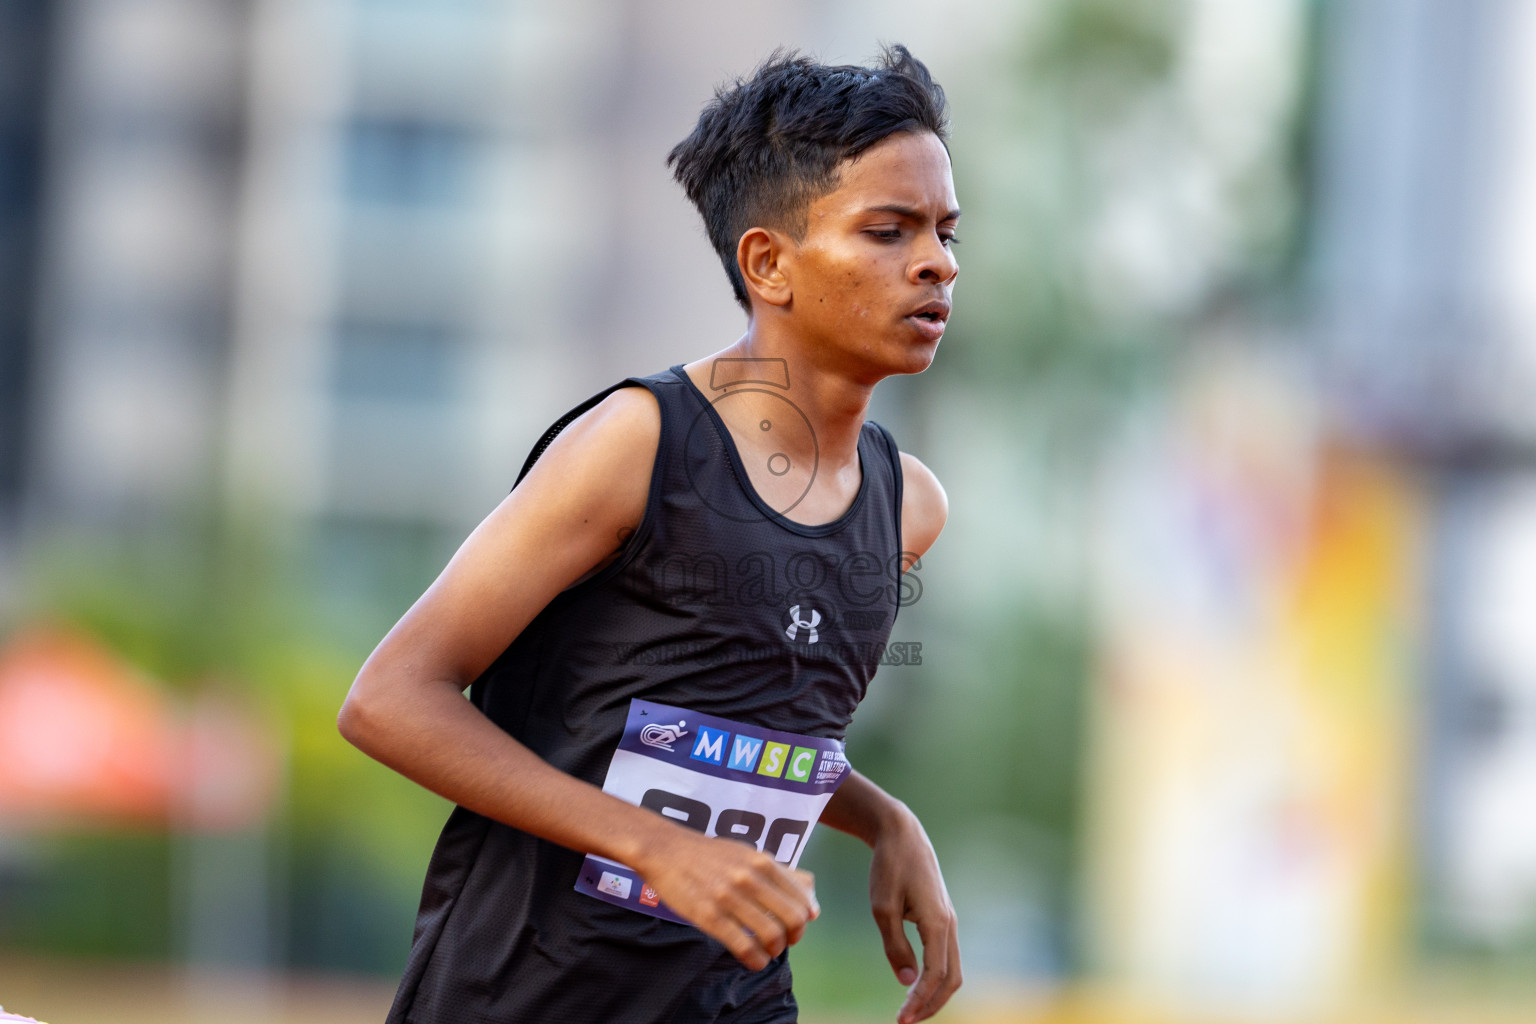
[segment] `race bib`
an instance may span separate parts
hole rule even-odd
[[[850,770],[840,741],[747,726],[732,721],[636,698],[631,704],[623,735],[611,762],[602,790],[637,806],[646,807],[706,835],[748,843],[790,867],[796,866],[814,825],[829,799]],[[579,892],[653,916],[688,924],[666,906],[637,873],[625,865],[593,855],[586,856],[575,887]]]

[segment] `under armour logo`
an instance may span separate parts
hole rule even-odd
[[[809,620],[801,618],[801,606],[796,605],[789,608],[789,615],[792,621],[785,631],[787,637],[792,640],[796,640],[798,630],[806,629],[806,643],[813,644],[817,642],[819,638],[817,627],[821,620],[821,614],[814,609],[810,610]]]

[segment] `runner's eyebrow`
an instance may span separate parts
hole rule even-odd
[[[924,213],[917,208],[898,204],[881,204],[864,208],[864,213],[891,213],[907,219],[916,220],[924,220]],[[947,211],[941,221],[958,220],[961,216],[961,211],[958,207]]]

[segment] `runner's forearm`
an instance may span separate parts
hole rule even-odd
[[[338,718],[342,734],[363,752],[428,789],[468,809],[579,852],[592,853],[639,868],[678,826],[602,792],[599,788],[556,769],[485,717],[451,682],[386,686],[359,677]]]
[[[830,827],[854,836],[873,847],[881,832],[900,817],[911,813],[906,806],[857,771],[852,771],[835,792],[822,814],[821,822]]]

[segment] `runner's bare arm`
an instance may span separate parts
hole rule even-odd
[[[936,1013],[960,986],[962,979],[956,919],[933,848],[920,822],[908,808],[855,771],[839,787],[823,813],[823,823],[860,838],[873,849],[870,877],[871,904],[888,959],[901,983],[912,987],[897,1016],[903,1024],[924,1020]],[[915,457],[901,453],[904,489],[902,508],[902,546],[909,564],[928,550],[943,527],[947,514],[947,498],[935,475]],[[921,969],[903,927],[906,919],[916,923],[923,951]]]
[[[919,820],[909,809],[855,770],[838,788],[822,814],[822,823],[862,839],[872,850],[869,887],[872,911],[881,935],[885,953],[900,983],[911,987],[897,1017],[902,1024],[925,1020],[939,1010],[960,986],[962,979],[956,919],[933,848]],[[904,929],[903,921],[915,922],[922,947],[921,969]]]
[[[760,969],[798,937],[818,911],[808,873],[787,871],[770,856],[744,844],[707,838],[553,768],[464,700],[462,693],[559,592],[609,560],[642,518],[661,427],[656,399],[642,387],[617,391],[564,430],[511,494],[472,532],[438,578],[386,635],[358,673],[337,720],[343,736],[367,754],[434,792],[481,814],[581,852],[596,854],[634,866],[671,907],[722,943],[749,968]]]

